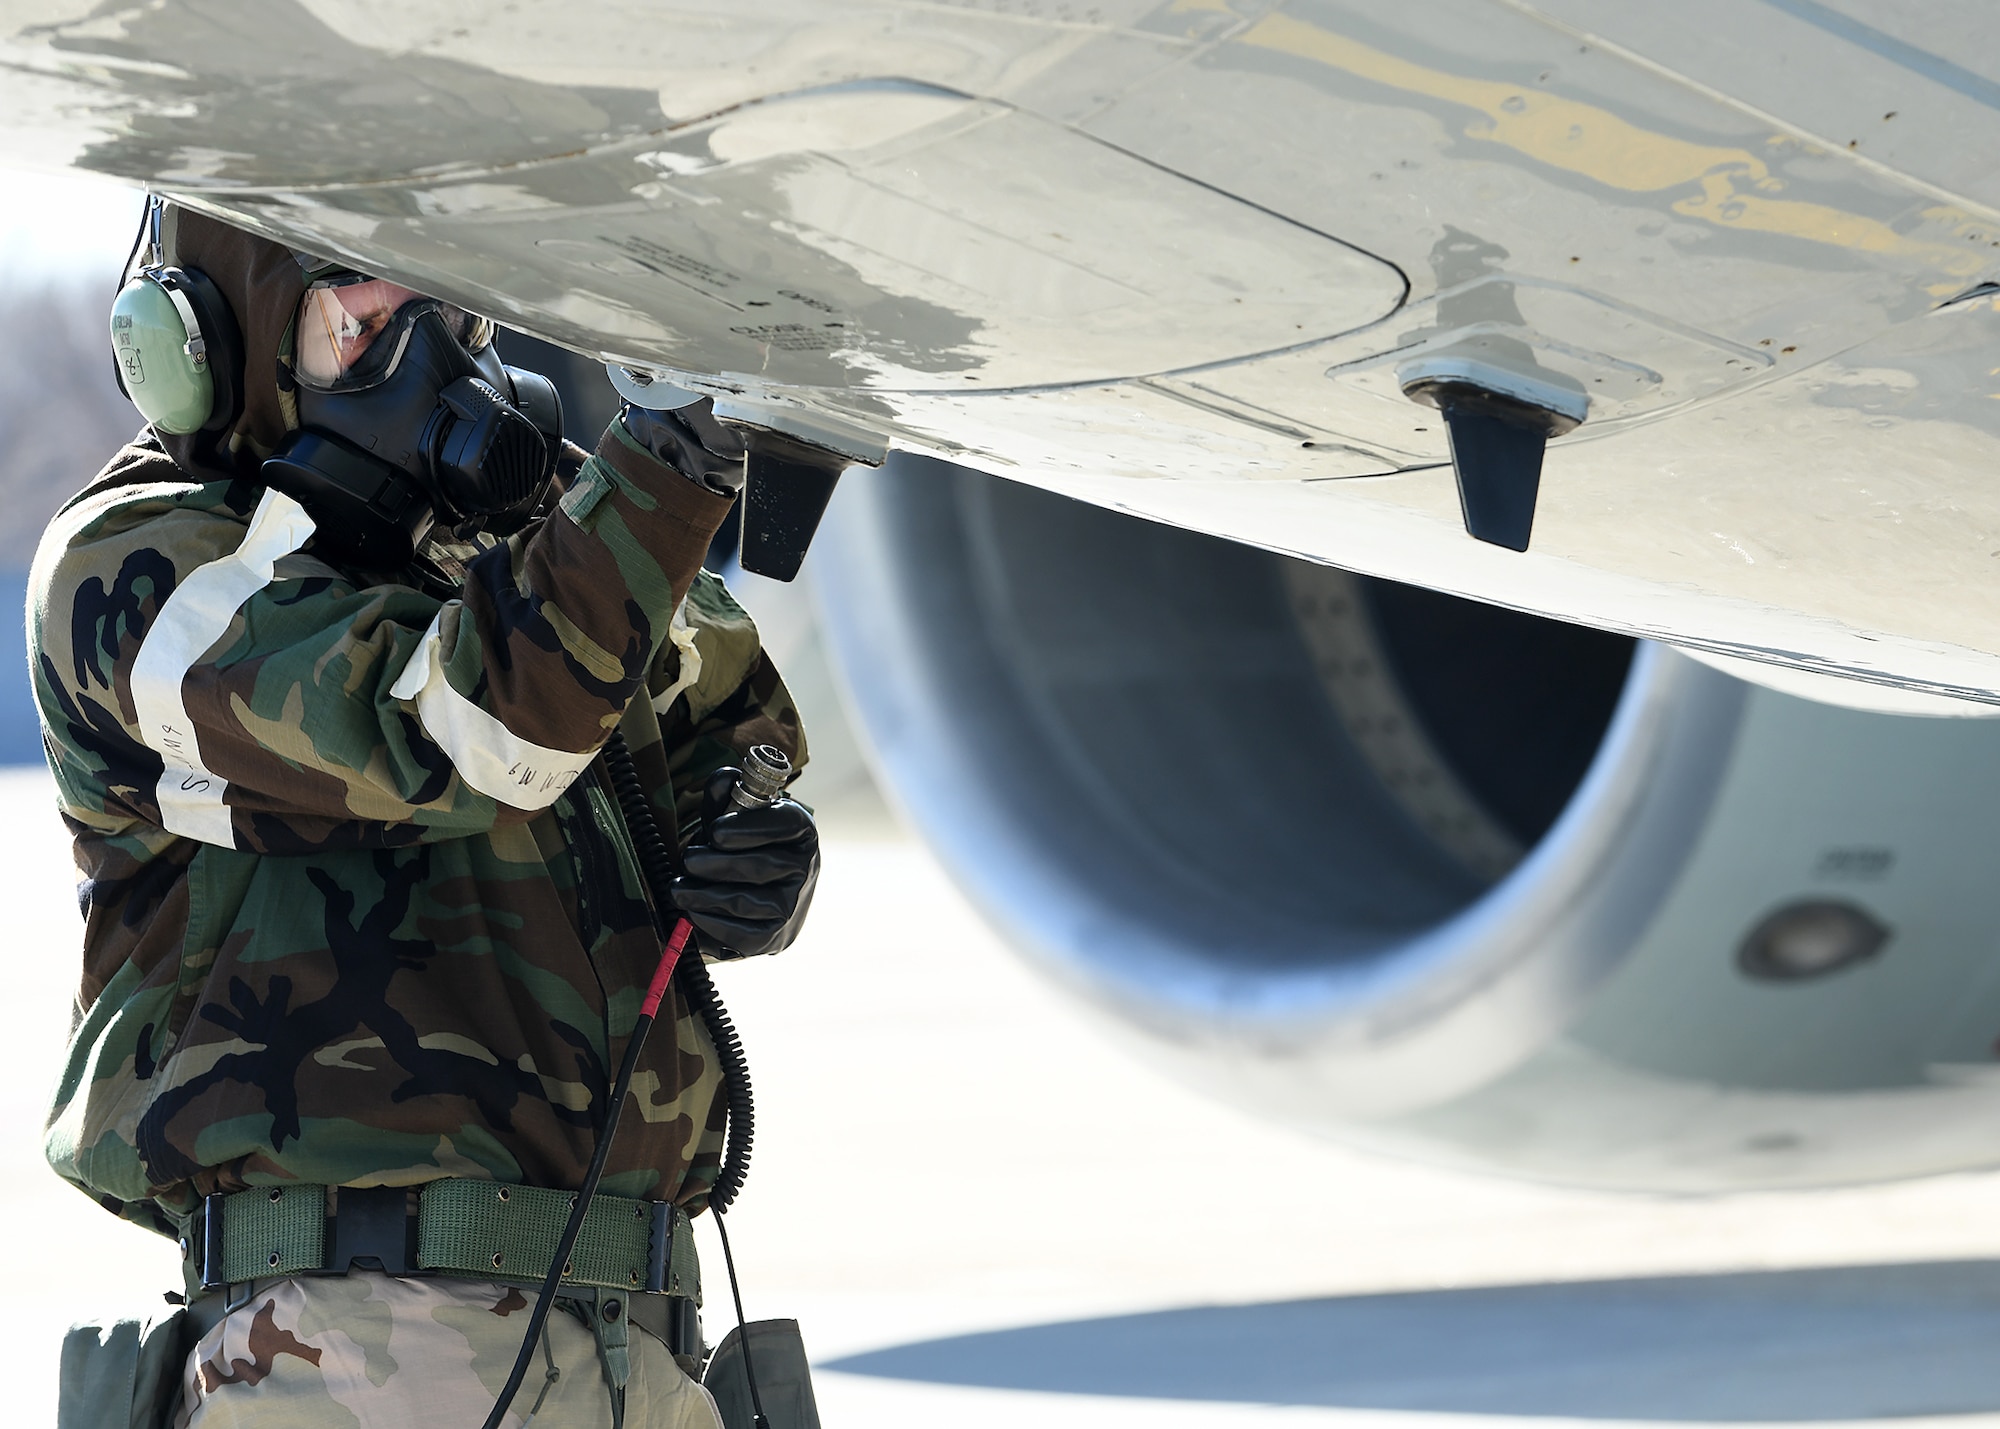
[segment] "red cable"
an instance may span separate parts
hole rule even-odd
[[[677,919],[641,1007],[641,1016],[647,1018],[655,1017],[674,970],[692,932],[692,926],[687,918]]]

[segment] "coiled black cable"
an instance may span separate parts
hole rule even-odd
[[[684,996],[708,1030],[721,1071],[727,1116],[727,1135],[723,1163],[710,1194],[710,1202],[721,1210],[732,1205],[746,1178],[754,1139],[754,1101],[746,1060],[738,1034],[698,950],[679,961],[674,974]],[[671,881],[674,874],[674,856],[661,832],[622,732],[614,732],[603,751],[606,770],[650,891],[657,917],[671,921]]]
[[[754,1104],[745,1055],[733,1023],[719,997],[710,974],[697,951],[694,957],[685,959],[675,972],[689,1001],[708,1028],[722,1072],[727,1116],[727,1138],[723,1163],[709,1194],[710,1203],[723,1211],[733,1204],[747,1176],[754,1138]]]
[[[652,896],[657,933],[664,938],[670,915],[669,886],[674,873],[674,859],[658,827],[647,794],[621,730],[613,733],[602,752],[606,770]]]

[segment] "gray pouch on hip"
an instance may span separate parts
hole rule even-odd
[[[730,1330],[711,1356],[701,1382],[715,1400],[726,1429],[753,1429],[753,1400],[745,1370],[746,1334],[749,1365],[755,1380],[758,1402],[771,1429],[820,1429],[809,1366],[797,1320],[781,1319],[754,1322]]]
[[[145,1324],[132,1318],[104,1324],[82,1324],[71,1327],[62,1344],[57,1429],[165,1429],[181,1396],[181,1371],[188,1350],[186,1312],[178,1309]]]

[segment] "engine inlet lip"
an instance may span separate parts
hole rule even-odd
[[[1736,953],[1736,966],[1749,979],[1765,982],[1797,983],[1823,978],[1877,957],[1893,935],[1893,930],[1860,905],[1846,900],[1815,898],[1792,902],[1775,909],[1759,921],[1744,938]]]

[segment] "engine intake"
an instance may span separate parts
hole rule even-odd
[[[1035,963],[1088,1002],[1142,1051],[1216,1096],[1339,1138],[1510,1172],[1601,1184],[1690,1189],[1868,1179],[2000,1160],[1999,980],[1987,975],[1985,937],[1940,929],[1935,902],[2000,915],[1991,881],[1962,852],[2000,836],[2000,725],[1855,713],[1758,689],[1657,646],[1297,561],[900,454],[879,473],[856,473],[835,504],[815,558],[832,643],[884,783],[965,890]],[[1872,944],[1813,978],[1772,978],[1773,914],[1803,904],[1850,906]]]

